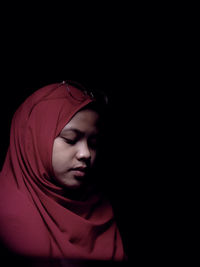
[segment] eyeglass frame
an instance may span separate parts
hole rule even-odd
[[[68,92],[73,99],[77,101],[81,101],[81,100],[74,97],[70,90],[69,86],[72,86],[81,91],[85,96],[89,96],[92,100],[97,101],[101,98],[103,101],[104,105],[107,105],[108,103],[108,98],[104,91],[96,90],[96,89],[94,90],[88,89],[80,83],[75,81],[69,80],[65,80],[61,82],[61,85],[65,84]],[[96,97],[95,95],[96,93]]]

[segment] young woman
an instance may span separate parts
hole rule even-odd
[[[0,241],[11,251],[19,255],[34,257],[58,258],[92,260],[111,260],[122,261],[125,257],[122,241],[110,203],[98,189],[94,168],[98,152],[99,140],[101,129],[101,117],[104,106],[101,97],[96,97],[93,93],[89,93],[70,82],[63,82],[59,84],[51,84],[38,90],[25,100],[15,113],[12,121],[10,137],[10,143],[2,170],[0,174]]]

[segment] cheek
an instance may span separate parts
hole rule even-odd
[[[66,167],[66,165],[63,159],[59,154],[53,153],[52,162],[52,166],[55,173],[63,171]]]
[[[96,160],[97,156],[97,152],[96,151],[92,151],[91,154],[91,166],[93,166]]]
[[[61,172],[67,169],[68,163],[70,160],[70,156],[69,152],[64,146],[64,144],[60,143],[59,140],[55,140],[54,142],[52,154],[52,166],[55,173],[60,172]]]

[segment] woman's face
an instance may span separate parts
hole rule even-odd
[[[96,157],[97,150],[98,128],[97,124],[98,124],[99,117],[98,113],[94,111],[89,109],[85,109],[80,111],[76,113],[72,119],[68,122],[62,130],[59,136],[55,138],[53,146],[52,160],[52,164],[56,180],[60,184],[65,187],[70,188],[79,188],[83,184],[86,179],[87,174],[89,170],[93,165]]]

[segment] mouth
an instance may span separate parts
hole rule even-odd
[[[87,167],[78,167],[76,168],[72,168],[71,171],[75,177],[81,177],[79,178],[86,176],[88,169]]]

